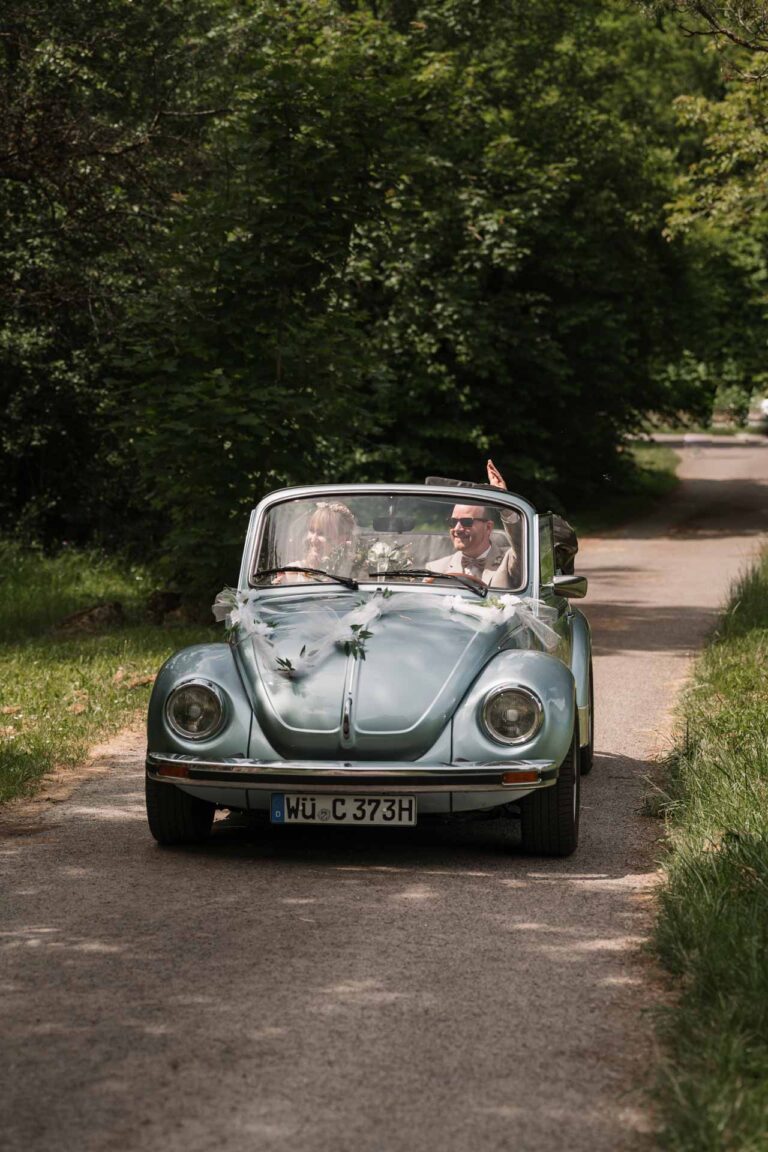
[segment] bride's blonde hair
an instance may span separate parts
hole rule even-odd
[[[355,516],[347,506],[340,502],[328,502],[322,501],[317,503],[316,507],[309,520],[309,526],[315,531],[322,531],[324,535],[328,536],[332,535],[340,540],[351,539],[357,527]]]

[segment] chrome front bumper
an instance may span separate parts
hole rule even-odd
[[[311,787],[313,792],[375,791],[419,793],[499,791],[520,788],[529,791],[554,784],[558,774],[558,764],[553,761],[534,760],[446,765],[428,765],[409,763],[356,763],[337,761],[261,761],[245,759],[209,760],[178,753],[158,754],[149,752],[147,756],[147,772],[153,779],[204,786],[262,790]]]

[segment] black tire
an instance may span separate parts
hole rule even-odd
[[[520,808],[523,851],[531,854],[553,856],[568,856],[574,852],[578,842],[580,795],[580,752],[578,728],[576,724],[568,752],[560,767],[557,783],[553,786],[534,792],[521,801]]]
[[[580,775],[583,777],[589,774],[592,770],[594,759],[594,694],[592,660],[590,657],[589,676],[589,692],[588,696],[589,706],[589,737],[588,744],[581,749],[580,768]]]
[[[198,844],[205,841],[210,833],[215,811],[215,805],[182,791],[173,784],[156,781],[147,774],[145,790],[147,815],[150,831],[160,845]]]

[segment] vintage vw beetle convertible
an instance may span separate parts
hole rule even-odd
[[[161,844],[195,843],[208,837],[216,808],[259,812],[274,824],[303,823],[402,826],[433,816],[488,814],[520,819],[523,849],[539,854],[568,855],[577,847],[581,777],[592,765],[591,639],[586,619],[568,603],[586,592],[586,579],[557,572],[552,517],[507,491],[455,487],[369,484],[284,489],[267,496],[251,515],[238,586],[218,596],[213,613],[228,626],[227,642],[192,646],[170,657],[157,676],[149,709],[146,796],[150,831]],[[462,568],[454,535],[474,531],[477,522],[499,561],[493,570],[472,576]]]

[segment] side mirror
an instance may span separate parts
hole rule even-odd
[[[568,598],[582,598],[586,596],[588,587],[588,581],[585,576],[575,575],[556,575],[553,582],[554,592],[557,595]]]

